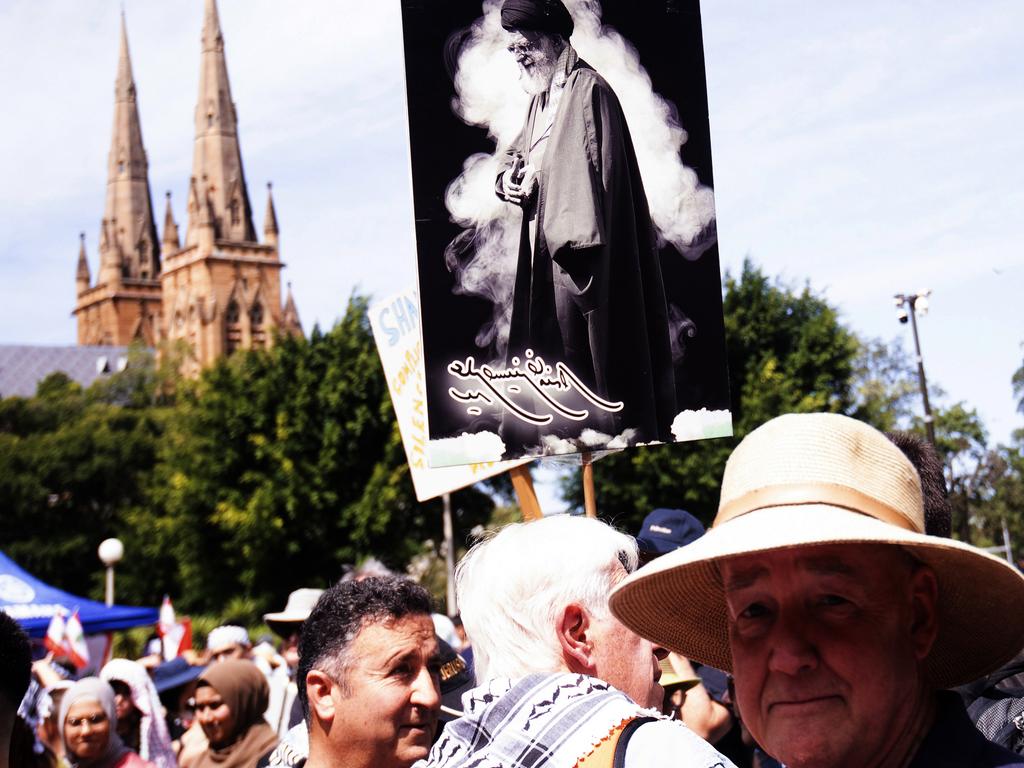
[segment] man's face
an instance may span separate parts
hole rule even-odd
[[[642,706],[660,709],[664,696],[664,690],[658,682],[661,674],[658,655],[668,653],[631,631],[609,613],[605,618],[590,617],[593,645],[594,675],[630,696],[634,701]],[[626,572],[622,569],[621,578],[625,578]]]
[[[754,737],[768,753],[790,766],[871,766],[906,738],[921,700],[922,685],[919,665],[929,651],[934,634],[934,579],[929,569],[915,566],[898,548],[882,545],[831,545],[799,548],[733,558],[720,564],[728,609],[736,695],[741,717]]]
[[[248,649],[244,646],[238,643],[234,643],[229,645],[221,647],[211,653],[211,657],[214,662],[230,660],[243,659],[247,658],[248,653]]]
[[[301,627],[301,623],[298,623],[296,630],[291,633],[286,639],[281,650],[281,654],[289,668],[293,670],[297,668],[300,659],[298,650]]]
[[[531,95],[543,92],[550,86],[558,56],[553,37],[530,30],[511,30],[506,33],[506,48],[520,67],[520,82],[525,91]]]
[[[351,663],[346,672],[345,686],[335,686],[331,695],[334,700],[335,714],[329,737],[339,754],[350,753],[373,756],[373,764],[379,768],[407,768],[415,761],[426,757],[434,736],[440,704],[438,650],[433,623],[428,615],[414,615],[395,620],[363,626],[349,648]]]

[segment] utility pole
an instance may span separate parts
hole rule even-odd
[[[915,347],[919,384],[923,401],[925,427],[928,440],[934,447],[936,443],[933,418],[928,396],[927,385],[916,320],[918,310],[923,316],[927,311],[929,304],[930,289],[908,294],[899,293],[895,295],[898,319],[902,323],[911,323]]]

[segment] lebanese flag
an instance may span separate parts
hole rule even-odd
[[[66,628],[66,613],[63,608],[58,607],[50,621],[44,640],[44,647],[55,656],[63,656],[67,652],[64,643]]]
[[[168,662],[181,655],[184,650],[192,649],[192,636],[191,621],[189,617],[185,617],[178,623],[170,597],[165,595],[159,614],[159,620],[157,626],[157,633],[162,639],[163,658]]]
[[[83,669],[89,665],[90,659],[89,649],[84,635],[84,631],[79,618],[78,610],[76,609],[67,621],[65,627],[65,651],[76,668]]]

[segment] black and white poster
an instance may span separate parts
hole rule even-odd
[[[731,425],[699,0],[403,0],[403,27],[429,432],[429,462],[433,466],[596,451],[730,435]]]

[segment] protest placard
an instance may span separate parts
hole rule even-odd
[[[564,455],[728,435],[731,430],[700,14],[697,0],[542,0],[512,3],[472,0],[431,3],[402,0],[429,438],[424,457],[431,467],[530,456]]]
[[[488,462],[430,469],[426,459],[428,436],[422,345],[419,328],[419,312],[415,290],[410,288],[374,304],[368,309],[370,322],[387,381],[408,461],[417,499],[423,501],[454,491],[524,464],[529,461]]]

